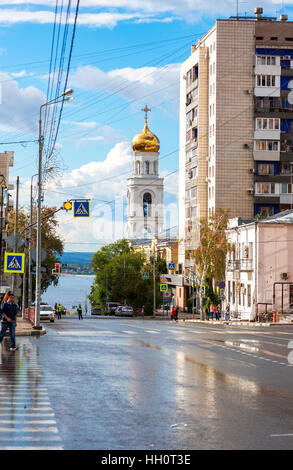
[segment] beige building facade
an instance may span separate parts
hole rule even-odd
[[[229,216],[250,219],[257,215],[269,216],[290,208],[293,189],[292,181],[293,165],[293,105],[288,98],[293,82],[293,24],[283,15],[282,19],[264,17],[261,9],[255,9],[256,17],[234,18],[218,21],[192,48],[190,57],[183,63],[180,76],[180,141],[179,170],[179,261],[186,273],[193,266],[192,251],[197,245],[199,238],[199,220],[204,217],[211,217],[217,208],[229,209]]]

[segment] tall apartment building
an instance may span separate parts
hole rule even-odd
[[[293,193],[293,101],[287,96],[293,88],[293,24],[285,14],[279,18],[264,17],[261,8],[255,8],[255,17],[234,17],[224,20],[217,20],[215,25],[193,46],[190,57],[183,63],[180,78],[180,137],[179,206],[180,248],[179,259],[185,268],[189,267],[188,251],[196,246],[200,218],[211,216],[217,207],[230,209],[230,217],[252,218],[258,214],[271,215],[291,207]]]

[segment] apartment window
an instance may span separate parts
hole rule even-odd
[[[287,41],[293,42],[293,37],[289,37],[285,38],[286,42]]]
[[[261,175],[273,175],[274,173],[274,164],[269,164],[259,163],[258,166],[258,174]]]
[[[260,206],[258,210],[258,214],[262,217],[267,217],[273,215],[274,215],[274,206]]]
[[[280,172],[282,175],[288,175],[293,174],[293,164],[287,163],[281,163],[281,167]]]
[[[272,56],[257,56],[256,59],[256,64],[259,65],[276,65],[276,57]]]
[[[256,75],[256,86],[259,87],[275,87],[276,85],[276,79],[275,75]]]
[[[280,130],[280,119],[276,118],[257,118],[256,121],[256,130]]]
[[[264,141],[260,140],[256,140],[255,143],[255,150],[258,151],[279,151],[280,149],[280,142],[278,141],[268,141],[270,140]]]
[[[263,40],[264,38],[261,36],[256,36],[256,40],[259,41]]]
[[[278,37],[271,37],[270,40],[275,41],[279,40],[278,39]]]
[[[293,185],[289,184],[286,184],[282,183],[281,188],[281,193],[284,194],[292,194],[292,187]]]
[[[274,194],[275,192],[275,184],[273,183],[257,183],[256,186],[256,190],[258,194]]]

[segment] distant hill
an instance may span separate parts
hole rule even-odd
[[[90,264],[92,256],[95,253],[85,252],[64,252],[60,260],[62,263],[79,264]]]

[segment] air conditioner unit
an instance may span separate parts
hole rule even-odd
[[[285,280],[289,278],[289,277],[288,273],[281,273],[280,275],[281,279],[284,279]]]
[[[254,193],[254,189],[247,189],[247,193],[253,195]]]
[[[250,174],[255,174],[255,169],[254,168],[250,168],[249,171]]]
[[[249,149],[250,147],[250,145],[246,143],[242,146],[246,149]]]
[[[246,92],[245,93],[249,95],[251,95],[253,93],[252,90],[248,89],[244,91]]]
[[[292,58],[289,56],[284,56],[283,59],[285,60],[289,60]]]

